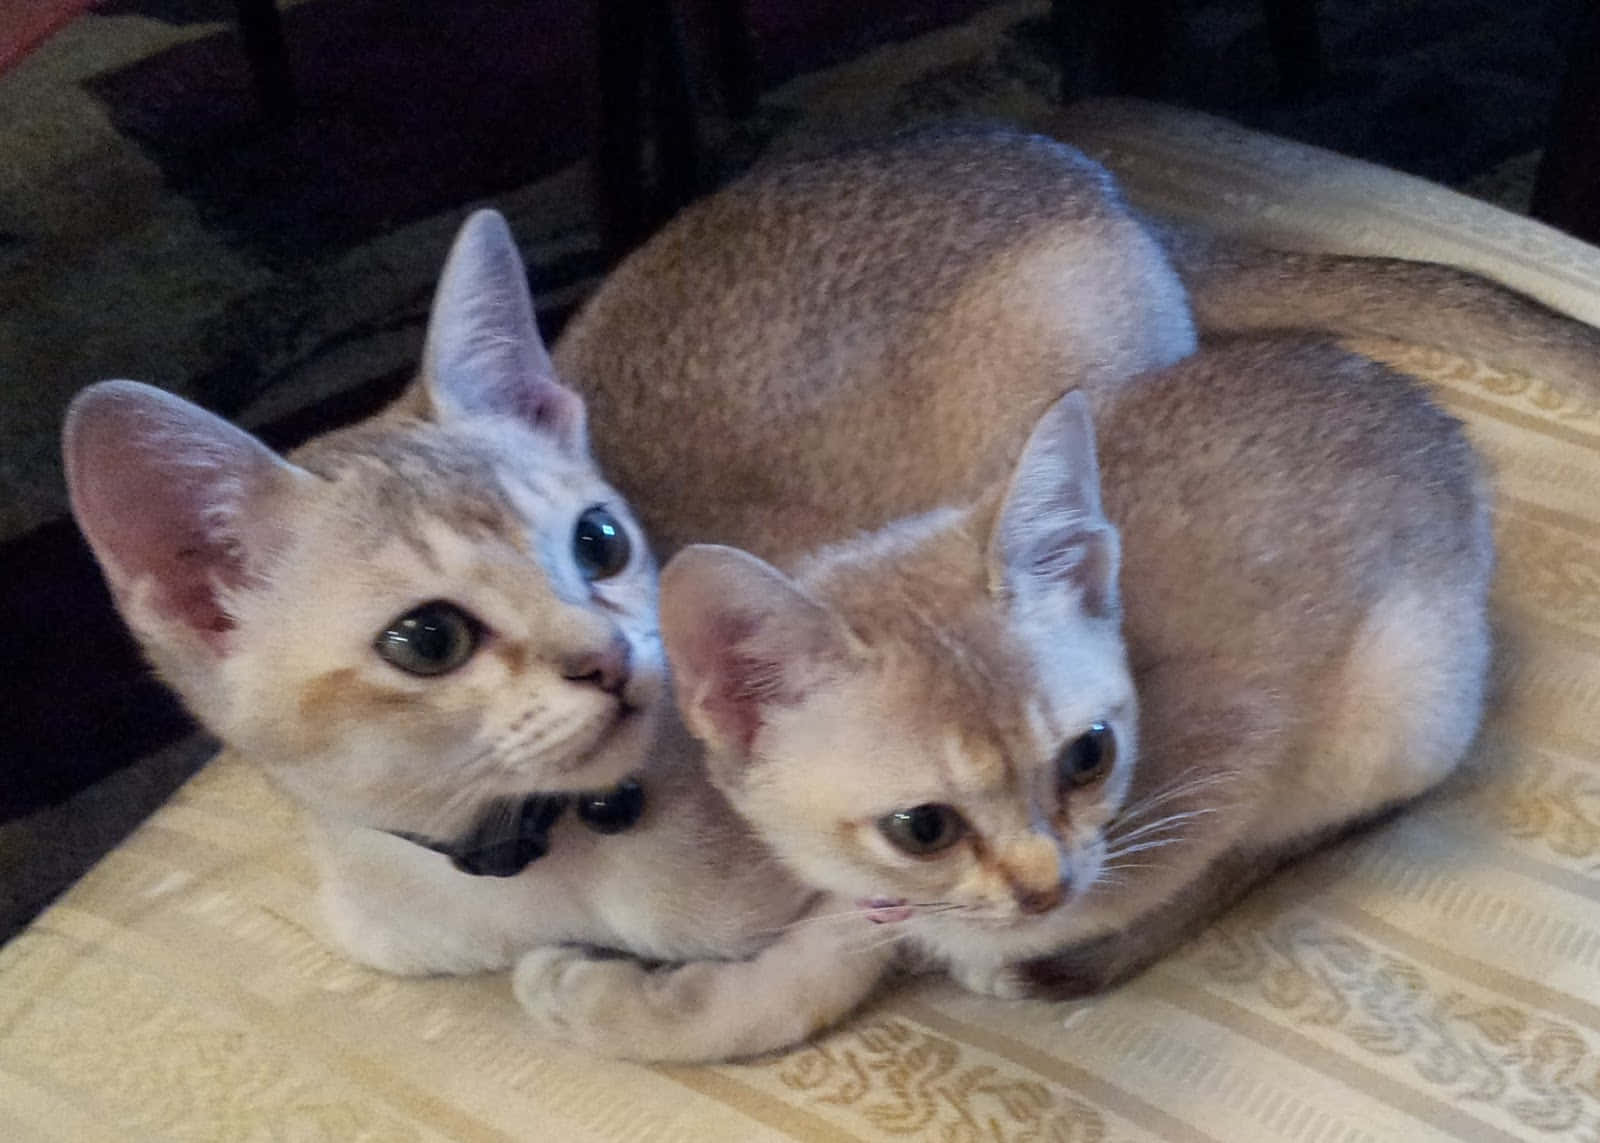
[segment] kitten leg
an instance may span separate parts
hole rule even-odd
[[[1402,582],[1381,599],[1364,619],[1341,666],[1328,687],[1329,704],[1314,724],[1320,729],[1302,750],[1297,766],[1281,768],[1277,794],[1267,803],[1254,838],[1259,842],[1275,836],[1283,842],[1334,828],[1408,801],[1439,784],[1461,763],[1476,734],[1483,708],[1490,646],[1488,623],[1481,597],[1468,589]]]
[[[819,920],[823,910],[838,911],[839,902],[817,908],[754,957],[741,961],[701,961],[653,970],[630,958],[604,958],[567,946],[538,948],[520,958],[513,975],[514,993],[539,1033],[606,1056],[647,1061],[706,1062],[747,1057],[791,1047],[844,1018],[863,1001],[897,958],[895,943],[863,945],[863,932],[837,919]]]
[[[349,959],[380,971],[402,976],[471,974],[508,968],[514,961],[514,947],[501,926],[492,922],[499,897],[485,899],[482,888],[450,869],[447,863],[411,844],[375,831],[320,828],[311,831],[321,875],[317,896],[324,936]]]
[[[1242,848],[1229,849],[1201,867],[1196,876],[1177,886],[1168,896],[1145,904],[1122,927],[1014,965],[1028,996],[1058,1000],[1078,998],[1121,985],[1200,934],[1214,920],[1267,877],[1294,858],[1339,836],[1344,830],[1361,825],[1357,822],[1300,838],[1297,843],[1266,851]]]
[[[1029,984],[1016,965],[999,962],[966,962],[954,961],[948,967],[948,973],[961,987],[971,992],[1004,1000],[1015,1000],[1027,997],[1031,991]]]

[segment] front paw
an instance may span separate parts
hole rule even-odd
[[[632,959],[596,956],[578,947],[546,945],[526,953],[517,963],[512,976],[513,993],[539,1036],[579,1045],[600,1054],[622,1058],[631,1054],[625,1027],[618,1022],[618,1015],[629,1007],[628,999],[638,991],[645,969]]]
[[[952,964],[949,968],[950,975],[964,988],[974,993],[1006,1000],[1022,999],[1029,995],[1029,985],[1022,975],[1014,966],[1007,964]]]

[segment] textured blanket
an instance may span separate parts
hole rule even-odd
[[[1600,1124],[1600,409],[1546,378],[1500,373],[1474,361],[1388,342],[1363,347],[1424,378],[1468,427],[1498,474],[1500,694],[1467,778],[1389,823],[1289,869],[1181,951],[1117,992],[1073,1004],[1002,1003],[926,982],[881,999],[843,1028],[783,1057],[737,1066],[661,1069],[601,1063],[526,1035],[504,977],[400,981],[345,964],[316,937],[312,877],[295,812],[241,759],[220,756],[63,899],[0,952],[0,1119],[8,1139],[759,1140],[1199,1140],[1594,1140]],[[1423,257],[1470,265],[1589,321],[1600,321],[1600,253],[1517,217],[1408,177],[1186,114],[1132,104],[1083,105],[1057,129],[1117,169],[1139,206],[1294,246]]]

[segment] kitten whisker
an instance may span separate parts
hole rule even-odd
[[[800,917],[781,927],[777,932],[787,932],[807,927],[844,922],[858,922],[868,920],[869,909],[858,907],[852,909]],[[934,901],[932,902],[909,903],[905,906],[918,911],[913,916],[927,916],[962,910],[965,906],[950,902]]]
[[[1127,813],[1142,812],[1166,803],[1178,797],[1208,789],[1214,786],[1230,783],[1238,778],[1239,770],[1227,770],[1210,773],[1177,777],[1172,782],[1149,791],[1146,795],[1126,808]]]
[[[859,922],[866,920],[866,911],[862,909],[853,909],[845,911],[801,917],[781,927],[778,932],[787,932],[828,924],[833,924],[852,921]]]
[[[904,938],[904,934],[896,931],[884,933],[880,931],[867,934],[876,938],[860,943],[854,943],[845,950],[850,953],[861,954],[872,952],[889,945],[900,943]]]
[[[1219,807],[1208,807],[1179,813],[1139,826],[1131,831],[1123,832],[1114,828],[1106,833],[1107,838],[1119,841],[1131,840],[1185,821],[1219,812]]]
[[[1185,840],[1182,836],[1143,842],[1130,846],[1109,851],[1104,855],[1103,860],[1110,861],[1125,855],[1180,843]]]
[[[1217,785],[1229,783],[1238,777],[1239,773],[1236,769],[1214,773],[1178,779],[1170,785],[1158,788],[1143,798],[1123,808],[1118,817],[1118,821],[1130,821],[1150,812],[1175,799],[1203,791]]]

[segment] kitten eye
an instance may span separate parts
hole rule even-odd
[[[375,640],[374,647],[378,654],[395,667],[414,675],[435,676],[454,670],[468,660],[478,645],[483,629],[478,621],[455,605],[442,601],[432,601],[421,605],[394,620]]]
[[[1116,759],[1116,742],[1114,733],[1105,722],[1095,722],[1080,736],[1061,749],[1056,760],[1058,783],[1062,788],[1086,786],[1104,777]]]
[[[877,820],[878,828],[887,839],[900,850],[913,856],[929,856],[945,850],[964,837],[967,831],[967,824],[959,812],[949,805],[931,803],[889,813]]]
[[[626,531],[617,519],[603,507],[595,506],[588,509],[579,517],[574,531],[572,544],[574,557],[581,574],[590,581],[606,579],[616,575],[628,565],[631,555],[631,542]]]

